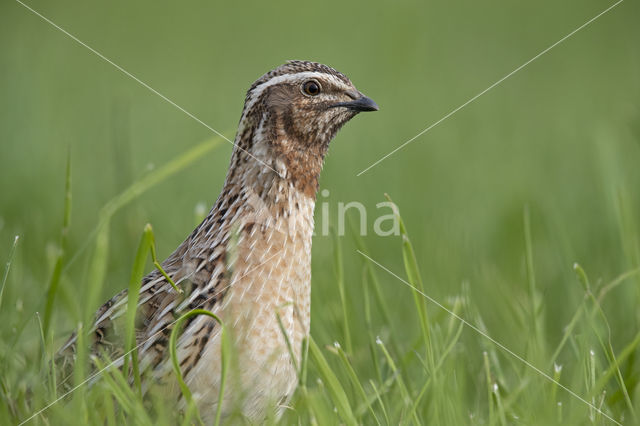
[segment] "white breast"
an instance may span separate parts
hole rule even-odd
[[[256,422],[264,420],[265,410],[287,401],[294,391],[298,378],[283,332],[283,328],[293,350],[296,365],[300,366],[302,339],[309,334],[310,320],[311,239],[313,229],[313,216],[314,200],[286,187],[287,194],[280,194],[285,204],[279,206],[269,214],[265,211],[254,212],[259,218],[249,231],[242,234],[238,241],[237,258],[228,292],[215,313],[223,319],[233,337],[234,355],[226,386],[223,412],[228,415],[236,407]],[[185,379],[198,403],[205,423],[215,418],[220,381],[220,334],[215,334],[205,348],[201,359]]]

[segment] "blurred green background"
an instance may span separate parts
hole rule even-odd
[[[338,202],[361,201],[369,210],[369,235],[364,239],[373,258],[404,277],[400,237],[373,236],[375,205],[388,193],[399,207],[415,247],[427,294],[443,302],[469,288],[469,301],[481,315],[490,334],[518,353],[526,353],[529,337],[526,311],[530,306],[525,257],[524,211],[530,212],[536,292],[540,299],[546,344],[554,348],[585,295],[571,267],[580,262],[596,287],[640,266],[640,6],[631,0],[624,2],[362,176],[356,174],[614,3],[605,1],[535,2],[492,1],[304,2],[218,4],[210,2],[31,1],[27,4],[231,139],[249,86],[258,76],[291,58],[323,62],[347,74],[359,89],[379,103],[380,112],[358,116],[332,142],[320,183],[335,220]],[[40,343],[34,312],[42,310],[62,223],[67,153],[71,153],[73,196],[69,257],[86,247],[63,274],[59,308],[54,313],[56,336],[72,330],[89,285],[86,278],[92,243],[85,245],[104,204],[135,181],[211,136],[211,132],[14,1],[3,1],[0,10],[0,261],[8,258],[14,234],[21,237],[0,307],[2,340],[28,355]],[[108,271],[101,301],[126,286],[138,241],[145,223],[153,224],[160,256],[167,256],[194,227],[196,204],[212,205],[222,185],[232,146],[225,143],[133,201],[115,216],[111,227]],[[342,339],[343,313],[335,284],[332,237],[314,237],[312,333],[320,345]],[[618,352],[640,331],[640,278],[637,274],[616,288],[602,304],[610,323],[613,349]],[[383,271],[380,280],[395,324],[377,324],[376,335],[395,334],[409,348],[419,330],[409,289]],[[362,261],[348,232],[341,240],[355,346],[367,344],[360,318]],[[482,338],[466,329],[468,369],[482,368]],[[446,318],[447,314],[430,304],[431,315]],[[356,351],[354,358],[366,363],[365,354]]]

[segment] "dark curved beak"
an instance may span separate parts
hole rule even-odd
[[[330,106],[333,107],[345,107],[353,111],[363,112],[368,111],[378,111],[379,109],[378,105],[371,99],[363,95],[362,96],[352,101],[345,102],[341,102]]]

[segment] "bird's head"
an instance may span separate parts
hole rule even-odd
[[[239,164],[242,158],[246,162],[259,160],[277,171],[282,176],[305,181],[305,175],[316,183],[329,143],[339,129],[348,121],[360,112],[378,110],[376,103],[358,91],[345,75],[326,65],[305,61],[289,61],[259,78],[250,88],[247,94],[236,140],[235,156]]]

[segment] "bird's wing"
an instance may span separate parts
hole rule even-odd
[[[144,323],[137,331],[137,340],[142,364],[146,367],[157,367],[167,356],[169,337],[176,321],[181,315],[194,309],[214,310],[226,292],[228,284],[224,254],[224,250],[219,249],[209,251],[201,257],[190,257],[191,266],[187,269],[191,271],[179,284],[184,293],[170,299],[161,294],[146,295],[149,299],[140,309],[140,317],[144,319]],[[212,331],[215,326],[215,321],[209,317],[195,321],[196,317],[191,317],[184,325],[178,345],[183,346],[183,340],[189,336],[201,335],[206,330]],[[201,339],[204,345],[205,340]]]
[[[167,357],[169,337],[174,324],[179,316],[190,310],[199,308],[212,310],[221,299],[226,291],[227,284],[224,247],[219,247],[192,253],[186,257],[188,239],[174,254],[163,263],[162,267],[184,293],[178,293],[158,270],[151,272],[142,281],[137,308],[136,325],[136,347],[138,351],[140,363],[143,368],[155,368]],[[101,306],[96,313],[95,321],[91,334],[91,353],[112,361],[117,367],[123,364],[125,320],[128,302],[128,291],[123,290]],[[59,351],[56,360],[64,382],[70,376],[75,359],[77,338],[74,333]],[[184,325],[183,334],[190,335],[206,333],[210,334],[215,326],[213,319],[206,321],[199,320],[195,325],[193,318]],[[189,329],[197,325],[198,330]]]

